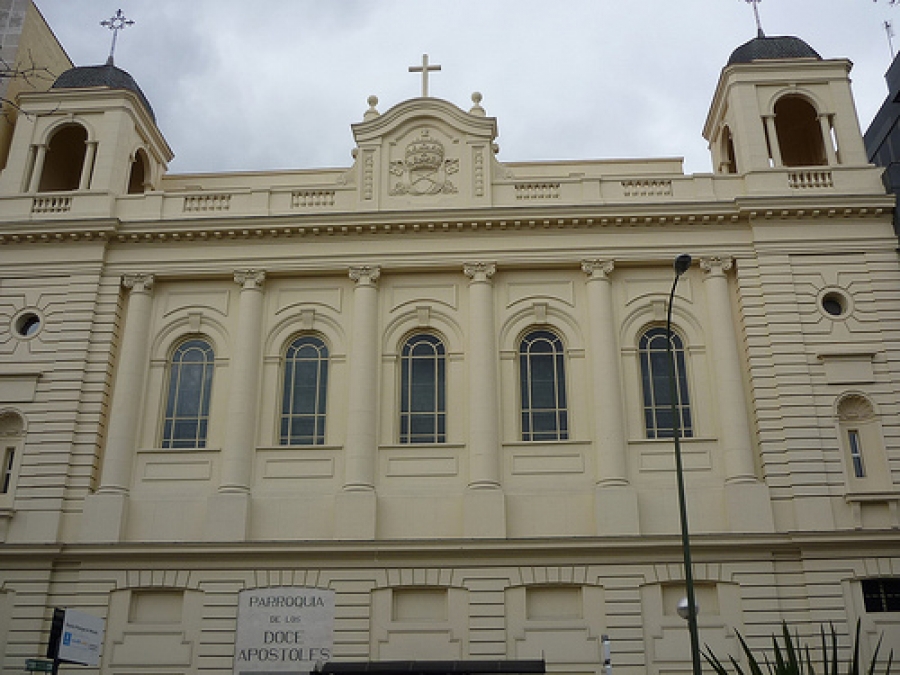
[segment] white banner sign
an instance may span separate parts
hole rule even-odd
[[[100,618],[72,609],[66,609],[62,631],[59,644],[58,657],[62,661],[91,666],[98,666],[100,662],[100,652],[104,635],[104,620]]]
[[[333,590],[296,587],[277,587],[242,591],[239,595],[237,633],[235,643],[234,674],[253,673],[311,672],[318,663],[328,661],[332,655],[335,595]]]

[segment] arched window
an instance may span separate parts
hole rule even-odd
[[[639,340],[639,352],[643,397],[644,418],[647,438],[673,438],[672,402],[669,375],[669,360],[666,347],[666,330],[660,326],[646,331]],[[684,346],[680,336],[672,333],[672,346],[676,374],[675,381],[676,385],[675,398],[681,437],[693,437],[693,427],[687,378]]]
[[[815,108],[806,100],[797,96],[786,96],[775,103],[775,127],[782,158],[782,164],[787,167],[827,165],[828,161],[826,155],[822,130]]]
[[[523,441],[544,441],[567,440],[569,431],[566,390],[565,353],[562,341],[555,333],[547,330],[534,330],[525,335],[519,344],[519,358],[521,405],[521,428]]]
[[[871,402],[862,396],[853,394],[843,397],[838,406],[838,415],[840,426],[846,446],[846,454],[849,471],[854,478],[861,479],[866,478],[869,474],[867,455],[872,453],[880,444],[875,413]]]
[[[71,191],[79,188],[86,152],[87,132],[81,125],[71,124],[63,127],[54,133],[49,142],[38,189],[42,192],[53,191]]]
[[[214,367],[214,352],[208,340],[194,338],[184,341],[173,351],[168,367],[168,380],[166,406],[163,427],[162,448],[201,448],[206,447],[211,389]]]
[[[401,352],[400,397],[400,443],[446,443],[446,363],[445,346],[437,336],[422,333],[409,337],[403,345]]]
[[[25,422],[17,412],[5,411],[0,414],[0,506],[8,506],[13,496],[19,466],[21,462],[21,455],[23,447]]]
[[[280,444],[285,445],[321,445],[325,443],[326,402],[328,371],[328,349],[324,341],[315,336],[307,335],[296,338],[289,346],[285,354],[282,405],[280,421]]]

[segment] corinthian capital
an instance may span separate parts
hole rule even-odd
[[[583,272],[589,276],[591,280],[596,279],[607,279],[609,274],[614,270],[614,261],[610,260],[594,259],[584,259],[581,266]]]
[[[152,274],[137,273],[123,275],[122,280],[122,285],[133,292],[142,292],[149,293],[152,289],[155,280]]]
[[[711,275],[723,275],[733,267],[733,259],[729,256],[717,256],[715,257],[711,257],[701,258],[700,263],[700,268]]]
[[[496,264],[492,262],[473,262],[464,264],[464,274],[474,282],[485,282],[491,279],[496,271]]]
[[[359,285],[374,285],[380,277],[380,267],[376,266],[357,266],[349,268],[349,277]]]
[[[265,280],[266,276],[265,271],[252,269],[246,269],[242,270],[235,270],[234,275],[234,282],[241,285],[243,289],[254,290],[261,288]]]

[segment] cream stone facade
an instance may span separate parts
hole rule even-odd
[[[113,65],[69,70],[48,92],[23,94],[7,167],[0,177],[0,436],[4,440],[0,504],[0,642],[3,673],[17,672],[45,651],[54,607],[70,607],[107,620],[100,667],[61,666],[64,671],[140,674],[244,672],[235,655],[240,591],[299,587],[335,592],[333,661],[545,659],[549,673],[601,673],[603,635],[609,636],[614,672],[657,675],[690,671],[688,633],[675,608],[684,591],[671,428],[659,347],[676,255],[688,251],[696,261],[680,281],[672,310],[701,642],[738,657],[737,631],[762,648],[784,620],[804,636],[831,622],[845,637],[861,619],[865,655],[883,633],[889,646],[900,647],[900,613],[886,600],[900,579],[900,269],[890,198],[865,154],[844,59],[822,59],[799,39],[759,37],[739,48],[721,74],[705,127],[715,172],[685,176],[678,159],[505,163],[497,157],[498,124],[475,94],[468,109],[427,96],[379,109],[375,98],[352,131],[354,163],[345,169],[191,175],[168,174],[172,153],[135,81]]]

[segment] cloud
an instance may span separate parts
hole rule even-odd
[[[353,145],[350,125],[361,120],[369,94],[378,94],[380,111],[420,93],[420,78],[406,71],[426,53],[443,68],[431,78],[431,93],[468,110],[472,91],[482,91],[487,114],[498,117],[502,160],[684,156],[688,172],[710,171],[709,154],[701,132],[717,78],[732,49],[756,35],[752,11],[743,0],[684,0],[674,3],[609,0],[562,0],[552,4],[536,0],[266,0],[253,3],[235,0],[121,0],[121,8],[136,23],[120,36],[116,62],[136,78],[154,106],[161,128],[177,156],[170,169],[180,172],[348,166]],[[848,57],[855,62],[854,83],[862,124],[868,124],[887,92],[881,76],[891,61],[882,22],[900,11],[864,0],[791,0],[765,3],[760,7],[768,34],[794,34],[804,38],[826,58]],[[85,65],[104,61],[110,34],[100,27],[95,0],[37,0],[43,13],[77,64]]]

